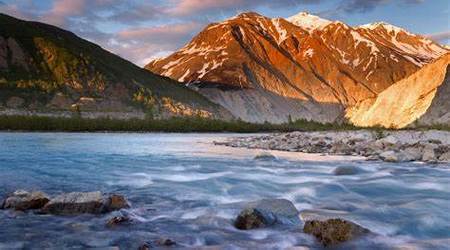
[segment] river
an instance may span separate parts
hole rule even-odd
[[[316,249],[321,247],[312,237],[304,234],[299,226],[240,231],[233,227],[233,220],[246,202],[264,198],[284,198],[292,201],[298,210],[316,214],[324,214],[351,220],[378,234],[343,246],[360,248],[393,249],[397,247],[415,247],[419,249],[445,249],[450,243],[450,166],[418,163],[395,164],[379,162],[369,162],[357,157],[327,156],[280,152],[271,152],[279,158],[274,161],[264,161],[252,159],[261,151],[217,146],[211,142],[238,135],[232,134],[176,134],[154,133],[146,134],[124,133],[0,133],[0,198],[17,189],[41,190],[53,196],[62,192],[99,190],[106,193],[119,193],[125,195],[132,204],[132,209],[105,215],[56,216],[0,210],[0,249],[23,249],[104,248],[117,246],[121,249],[135,249],[144,242],[164,237],[172,239],[182,248],[197,248],[212,246],[227,249],[284,249],[296,246]],[[124,212],[133,218],[133,224],[110,228],[105,226],[106,219]],[[333,169],[338,166],[356,166],[362,170],[359,174],[344,176],[333,175]]]

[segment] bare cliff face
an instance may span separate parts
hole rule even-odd
[[[447,49],[423,37],[415,35],[397,27],[384,23],[377,23],[356,27],[352,27],[340,22],[333,22],[305,13],[301,13],[288,19],[276,18],[271,19],[254,13],[244,13],[234,18],[208,26],[186,46],[168,57],[150,62],[145,69],[169,77],[194,88],[211,100],[225,107],[235,116],[251,122],[286,122],[289,116],[293,119],[307,119],[325,122],[332,122],[343,118],[346,109],[364,100],[374,98],[397,81],[409,76],[428,63],[446,53]]]
[[[380,126],[392,128],[402,128],[407,126],[422,125],[435,125],[450,124],[450,53],[434,61],[408,77],[394,84],[381,93],[375,98],[365,100],[348,109],[346,116],[353,124],[360,126]]]

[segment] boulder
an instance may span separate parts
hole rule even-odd
[[[447,153],[443,153],[439,158],[439,161],[444,162],[450,162],[450,152],[445,152]]]
[[[399,161],[397,153],[394,151],[386,151],[380,154],[380,158],[384,161],[389,162],[397,162]]]
[[[275,156],[268,152],[262,152],[258,154],[254,157],[254,160],[261,160],[266,161],[277,160],[277,158]]]
[[[329,219],[324,221],[318,220],[314,220],[306,221],[303,230],[305,233],[313,235],[317,240],[325,246],[333,246],[340,243],[355,239],[371,232],[367,229],[362,227],[352,222],[341,219]]]
[[[63,215],[72,215],[88,213],[94,214],[98,214],[105,213],[117,210],[124,208],[128,208],[129,206],[124,197],[119,195],[104,196],[101,192],[97,191],[98,192],[85,192],[87,193],[78,192],[68,193],[57,196],[49,201],[41,210],[42,213],[54,214]]]
[[[432,145],[426,145],[423,150],[422,161],[427,162],[436,162],[437,160],[437,155],[436,157],[435,149],[436,147]]]
[[[333,174],[336,175],[340,176],[341,175],[354,175],[360,173],[361,171],[360,169],[354,166],[340,166],[338,167],[337,167],[333,170]]]
[[[391,150],[392,151],[387,151],[380,154],[380,157],[383,161],[388,162],[406,162],[415,160],[416,156],[405,152],[398,152]]]
[[[350,155],[353,153],[353,148],[349,145],[348,144],[341,141],[336,141],[338,142],[335,142],[331,145],[330,152],[335,154]]]
[[[19,210],[23,211],[31,209],[39,209],[49,202],[49,198],[45,193],[41,192],[28,192],[24,190],[17,190],[4,200],[3,205],[2,203],[1,208],[6,209],[10,209]]]
[[[234,225],[237,228],[241,230],[246,230],[265,227],[271,226],[275,224],[295,224],[300,223],[298,216],[299,212],[291,202],[287,200],[283,199],[264,199],[255,202],[249,203],[244,210],[242,210],[235,220]]]
[[[421,160],[422,156],[421,147],[417,146],[412,146],[405,149],[404,152],[411,161],[416,161]]]

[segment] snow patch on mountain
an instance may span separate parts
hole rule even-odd
[[[290,17],[286,19],[288,21],[292,23],[297,26],[301,27],[306,30],[311,32],[312,31],[317,29],[321,29],[332,23],[331,21],[324,19],[314,15],[312,15],[306,12],[301,12],[298,14]]]
[[[288,33],[286,29],[284,29],[280,23],[281,19],[279,18],[274,18],[276,19],[272,19],[272,23],[273,23],[279,35],[278,42],[278,44],[280,44],[285,40],[287,39],[288,35]]]

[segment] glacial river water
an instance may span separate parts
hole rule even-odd
[[[0,249],[83,249],[88,248],[135,249],[144,242],[167,237],[177,242],[180,248],[198,248],[213,246],[222,249],[284,249],[293,247],[317,249],[321,247],[312,237],[303,234],[300,226],[279,227],[247,231],[239,231],[232,226],[233,221],[245,202],[266,198],[285,198],[293,202],[298,210],[312,214],[324,214],[349,219],[371,230],[376,234],[345,245],[340,245],[341,249],[394,249],[404,247],[415,249],[446,249],[450,244],[450,165],[429,165],[418,163],[394,164],[365,161],[359,158],[310,155],[297,153],[271,152],[279,158],[275,161],[259,161],[252,158],[260,151],[214,146],[211,142],[237,135],[229,134],[151,134],[89,133],[79,134],[57,133],[0,133],[0,198],[17,189],[40,190],[52,195],[63,192],[99,190],[108,193],[123,193],[133,205],[131,209],[101,216],[87,215],[71,217],[43,215],[0,210]],[[105,226],[106,219],[123,212],[133,218],[133,224],[111,228]],[[335,166],[356,165],[363,170],[358,175],[337,176],[332,173]]]

